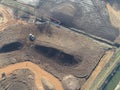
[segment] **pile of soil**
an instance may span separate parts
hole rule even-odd
[[[18,24],[17,25],[13,25],[7,28],[4,31],[0,32],[1,39],[0,40],[0,63],[0,67],[4,67],[10,64],[25,61],[30,61],[34,63],[35,63],[61,80],[62,80],[63,76],[68,75],[66,74],[71,74],[77,77],[79,77],[80,83],[81,86],[85,81],[85,80],[90,74],[98,63],[101,58],[104,54],[105,50],[109,48],[109,46],[107,45],[94,40],[81,34],[78,34],[69,30],[69,29],[62,27],[59,28],[51,24],[49,25],[51,26],[43,25],[43,26],[31,24],[26,25]],[[29,34],[31,33],[35,36],[36,40],[32,42],[32,41],[29,40]],[[11,47],[13,48],[8,48]]]

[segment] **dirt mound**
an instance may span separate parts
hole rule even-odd
[[[0,81],[0,90],[38,90],[35,84],[34,80],[34,74],[30,71],[26,69],[22,69],[24,70],[17,70],[13,72],[7,77],[4,79]],[[27,77],[29,76],[33,77],[32,79]]]
[[[0,56],[1,60],[0,59],[1,65],[4,64],[4,66],[15,62],[10,61],[12,60],[16,62],[27,61],[31,61],[37,64],[38,64],[46,70],[51,73],[55,76],[62,80],[63,76],[67,74],[71,74],[77,77],[80,77],[80,85],[81,85],[85,82],[85,78],[87,78],[98,63],[102,56],[103,56],[104,52],[109,46],[107,45],[94,40],[81,34],[80,34],[73,32],[70,30],[61,26],[59,28],[51,24],[47,25],[43,25],[25,24],[27,25],[20,23],[22,24],[17,24],[10,26],[0,33],[1,38],[0,42],[1,52]],[[35,36],[36,40],[33,42],[32,43],[29,39],[29,34],[31,33]],[[13,49],[12,47],[9,51],[7,48],[12,45]],[[8,59],[12,58],[11,59],[11,60]],[[18,42],[20,43],[15,43]]]
[[[36,82],[42,84],[43,84],[44,88],[47,89],[54,90],[54,88],[59,87],[61,88],[61,83],[59,82],[58,81],[59,85],[53,80],[51,74],[54,75],[57,78],[61,81],[63,80],[64,87],[68,89],[69,88],[79,89],[81,85],[83,85],[86,80],[96,67],[105,53],[105,51],[111,48],[111,46],[99,42],[82,34],[79,34],[72,31],[68,28],[62,27],[63,26],[56,27],[54,22],[54,24],[50,22],[46,24],[39,24],[41,25],[33,24],[28,24],[21,22],[23,21],[13,19],[11,15],[5,9],[1,8],[0,9],[6,18],[5,19],[5,23],[0,25],[1,30],[0,35],[0,66],[1,68],[11,64],[14,64],[19,62],[30,61],[38,65],[45,70],[50,73],[44,76],[48,76],[49,80],[46,81],[45,77],[42,77],[41,82],[37,78]],[[119,33],[117,29],[113,27],[112,27],[107,14],[105,6],[105,3],[101,1],[95,1],[87,0],[91,2],[83,2],[85,1],[77,2],[69,2],[62,1],[60,0],[59,2],[55,1],[53,2],[52,0],[50,1],[43,1],[40,7],[39,6],[36,10],[40,11],[40,12],[35,11],[37,17],[38,15],[38,17],[45,15],[47,16],[51,15],[52,17],[60,20],[62,25],[66,26],[67,27],[74,27],[80,29],[84,31],[109,40],[114,41]],[[4,90],[4,88],[8,88],[8,90],[12,90],[14,89],[21,90],[20,86],[21,87],[23,87],[22,90],[32,90],[31,88],[31,80],[29,84],[28,81],[22,82],[24,77],[25,78],[26,78],[21,72],[19,76],[23,76],[21,81],[21,77],[20,78],[20,79],[16,79],[14,76],[19,75],[19,73],[15,74],[12,79],[11,76],[1,82],[0,83],[0,84],[4,84],[4,86],[0,88],[0,90]],[[33,34],[35,37],[35,41],[30,41],[29,36],[29,34]],[[35,65],[29,63],[30,67],[34,66]],[[54,87],[50,82],[55,83]],[[35,88],[33,90],[36,90],[36,86],[32,83],[33,84]],[[9,82],[13,79],[12,83]],[[39,13],[41,13],[41,15],[39,16]],[[38,70],[41,74],[42,72]],[[71,76],[66,76],[68,75],[73,75]],[[43,87],[38,87],[43,89]],[[54,4],[54,8],[52,5]],[[25,63],[25,65],[29,65],[27,64]]]
[[[9,90],[29,90],[25,84],[20,82],[16,82],[16,83],[11,85],[8,89]]]
[[[57,89],[58,90],[63,90],[62,84],[61,84],[59,80],[49,73],[45,71],[35,64],[30,62],[25,62],[21,63],[23,62],[15,64],[14,65],[10,65],[4,68],[0,69],[0,73],[5,73],[3,74],[2,75],[2,79],[5,79],[7,75],[8,75],[12,72],[13,72],[18,69],[18,70],[21,69],[27,69],[31,70],[34,74],[35,79],[35,83],[38,89],[39,90],[44,90],[44,88],[42,84],[42,81],[41,80],[43,76],[49,83],[50,80],[50,84],[52,84],[53,85],[55,90]],[[35,89],[33,88],[35,87],[31,88],[30,89]],[[15,87],[16,88],[14,85],[13,89]],[[29,86],[27,87],[29,88]]]
[[[63,86],[65,86],[65,90],[79,90],[80,89],[79,80],[75,77],[71,75],[66,75],[68,76],[63,77],[62,83],[63,81]]]

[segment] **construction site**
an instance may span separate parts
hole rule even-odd
[[[114,57],[118,51],[120,46],[120,42],[119,38],[120,36],[119,31],[119,18],[115,15],[118,14],[119,16],[119,11],[115,11],[117,10],[110,4],[109,5],[109,1],[99,0],[80,0],[82,1],[76,0],[77,1],[71,0],[25,0],[0,0],[0,90],[99,90],[97,89],[90,89],[98,79],[99,74],[101,73],[103,69]],[[117,21],[113,21],[114,17]],[[118,24],[116,26],[115,22]],[[103,84],[98,84],[99,86]]]

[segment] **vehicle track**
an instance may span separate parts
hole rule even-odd
[[[51,82],[51,83],[55,88],[55,90],[64,90],[60,81],[52,75],[49,73],[45,71],[35,64],[31,62],[26,61],[28,62],[23,62],[11,65],[7,66],[8,67],[2,68],[0,70],[0,74],[5,73],[7,75],[8,75],[15,71],[15,70],[22,69],[28,69],[32,71],[34,73],[35,77],[35,82],[38,89],[39,90],[44,90],[44,88],[42,84],[41,79],[42,78],[44,77],[46,79],[50,82]],[[2,77],[3,76],[0,77],[1,79]]]
[[[92,85],[94,81],[99,74],[102,70],[103,68],[109,61],[113,55],[114,53],[114,51],[107,51],[106,53],[100,61],[100,62],[96,68],[91,75],[84,85],[83,84],[82,90],[89,90],[91,85]]]
[[[20,24],[18,23],[27,24],[25,21],[19,20],[15,20],[13,17],[5,8],[1,7],[0,8],[0,12],[2,13],[3,17],[3,23],[0,24],[0,31],[2,31],[6,28],[12,24],[18,24],[16,23]]]
[[[56,90],[64,90],[60,81],[55,77],[51,74],[45,71],[35,64],[30,62],[20,62],[22,63],[18,63],[13,65],[13,64],[8,66],[4,68],[1,68],[0,70],[0,74],[4,73],[3,72],[7,74],[5,75],[8,75],[14,71],[18,69],[28,69],[32,71],[35,75],[35,82],[38,89],[39,90],[44,90],[44,88],[41,81],[41,77],[42,79],[43,77],[49,81],[54,86]],[[10,25],[15,24],[28,24],[24,21],[20,20],[15,20],[13,17],[5,8],[1,7],[0,8],[0,12],[2,13],[3,17],[3,23],[0,24],[0,31],[6,30],[4,29],[6,28]],[[0,78],[2,78],[1,76]]]

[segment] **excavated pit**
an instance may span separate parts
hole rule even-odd
[[[12,43],[4,45],[4,46],[0,48],[0,53],[5,53],[14,51],[22,49],[23,45],[21,42],[12,42]]]
[[[54,61],[58,64],[65,66],[70,66],[77,65],[79,63],[77,59],[74,59],[76,58],[72,55],[68,54],[64,52],[54,48],[48,47],[37,45],[35,46],[35,50],[39,53],[43,54],[45,57],[49,58]]]

